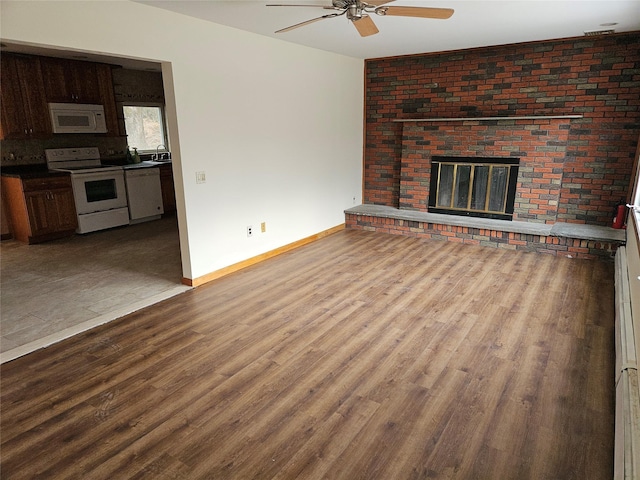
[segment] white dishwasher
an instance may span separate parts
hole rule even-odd
[[[129,209],[130,224],[159,219],[164,212],[163,207],[159,167],[148,167],[128,168],[125,166],[125,178]]]

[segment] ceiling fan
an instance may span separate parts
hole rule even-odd
[[[362,37],[373,35],[379,31],[369,14],[373,13],[383,16],[387,15],[439,19],[446,19],[452,16],[455,10],[447,8],[437,8],[402,6],[386,6],[394,0],[370,0],[366,2],[361,0],[332,0],[332,6],[303,4],[270,4],[266,6],[289,7],[309,7],[322,8],[326,10],[335,10],[339,13],[332,13],[296,24],[276,31],[275,33],[283,33],[325,19],[345,15],[353,24]]]

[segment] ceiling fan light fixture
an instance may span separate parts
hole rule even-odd
[[[451,8],[439,8],[404,6],[386,6],[395,0],[332,0],[332,6],[305,4],[267,4],[267,6],[278,7],[313,7],[338,11],[338,13],[329,14],[307,20],[276,31],[275,33],[284,33],[324,19],[345,15],[352,23],[363,38],[380,32],[369,14],[375,13],[380,16],[395,16],[434,19],[447,19],[455,12]]]
[[[353,4],[348,7],[347,14],[347,16],[349,20],[357,20],[363,17],[363,9],[357,5]]]

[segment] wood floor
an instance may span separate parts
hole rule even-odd
[[[613,264],[346,230],[1,366],[1,473],[3,479],[41,478],[88,479],[274,479],[611,479],[613,468]]]

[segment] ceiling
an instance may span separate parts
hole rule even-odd
[[[395,0],[393,6],[410,6],[452,8],[455,12],[449,19],[443,20],[371,15],[381,33],[363,38],[344,16],[327,19],[284,33],[274,34],[276,30],[333,12],[321,8],[305,7],[266,7],[267,3],[294,3],[304,5],[330,5],[331,0],[137,0],[133,1],[200,19],[310,47],[363,59],[420,53],[439,52],[486,46],[584,36],[584,32],[612,29],[617,33],[635,31],[640,33],[640,0]],[[1,51],[46,55],[104,62],[135,69],[161,71],[160,63],[131,58],[123,58],[86,52],[79,52],[4,42],[0,46]]]
[[[138,2],[204,20],[311,47],[362,59],[463,49],[486,46],[583,36],[585,32],[613,29],[617,32],[640,31],[640,0],[447,0],[395,0],[393,6],[410,6],[451,8],[456,11],[451,18],[444,20],[371,15],[380,32],[368,37],[361,37],[345,16],[325,19],[285,33],[275,34],[276,30],[333,12],[321,8],[303,7],[266,7],[267,3],[294,3],[304,5],[331,5],[331,0],[265,0],[261,1],[239,0],[228,1],[216,0],[137,0]]]

